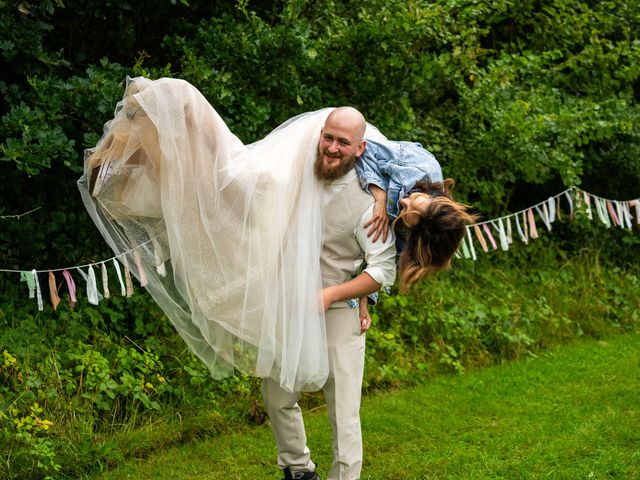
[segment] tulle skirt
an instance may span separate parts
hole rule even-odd
[[[322,190],[312,171],[321,128],[331,108],[307,113],[289,120],[259,142],[245,146],[231,131],[199,91],[187,82],[174,79],[149,80],[141,77],[128,80],[125,94],[97,146],[85,153],[84,173],[78,183],[87,210],[115,254],[126,260],[133,274],[142,282],[193,352],[207,365],[216,379],[233,374],[236,369],[250,375],[272,378],[288,391],[315,390],[324,384],[328,370],[324,316],[317,296],[321,289],[319,262],[322,239]]]

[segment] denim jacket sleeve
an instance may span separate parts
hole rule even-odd
[[[389,184],[388,182],[389,176],[383,173],[384,165],[377,160],[376,153],[378,149],[374,142],[369,141],[363,153],[356,162],[355,167],[360,184],[363,189],[370,193],[368,185],[373,184],[387,191]]]

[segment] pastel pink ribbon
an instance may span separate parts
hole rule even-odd
[[[485,232],[490,241],[493,248],[495,251],[497,248],[497,244],[494,238],[491,233],[489,228],[487,224],[485,224],[487,223],[483,224],[483,229]]]
[[[66,282],[69,291],[70,297],[71,302],[70,302],[72,309],[77,302],[76,293],[76,288],[75,283],[71,274],[67,270],[63,270],[63,276]]]

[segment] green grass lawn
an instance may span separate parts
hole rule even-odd
[[[584,341],[545,352],[540,357],[452,376],[442,376],[414,388],[366,397],[363,402],[362,417],[365,453],[362,479],[640,479],[640,335],[630,334],[601,341]],[[236,433],[223,435],[211,440],[177,446],[135,463],[129,463],[100,477],[101,480],[128,479],[281,479],[275,465],[276,452],[269,425],[244,427]],[[319,463],[319,471],[324,478],[331,462],[330,429],[324,409],[306,413],[307,433],[314,460]]]

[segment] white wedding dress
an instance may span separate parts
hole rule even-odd
[[[259,377],[271,377],[288,391],[320,389],[327,376],[327,352],[324,319],[318,295],[321,290],[319,263],[322,239],[322,206],[321,184],[314,178],[313,167],[321,128],[331,108],[304,114],[287,121],[258,143],[244,145],[231,131],[199,91],[187,82],[174,79],[149,80],[141,77],[128,80],[125,94],[96,148],[86,151],[83,177],[78,182],[87,211],[116,255],[125,255],[132,272],[146,287],[193,352],[207,365],[216,379],[239,371]],[[136,267],[136,255],[142,270]]]

